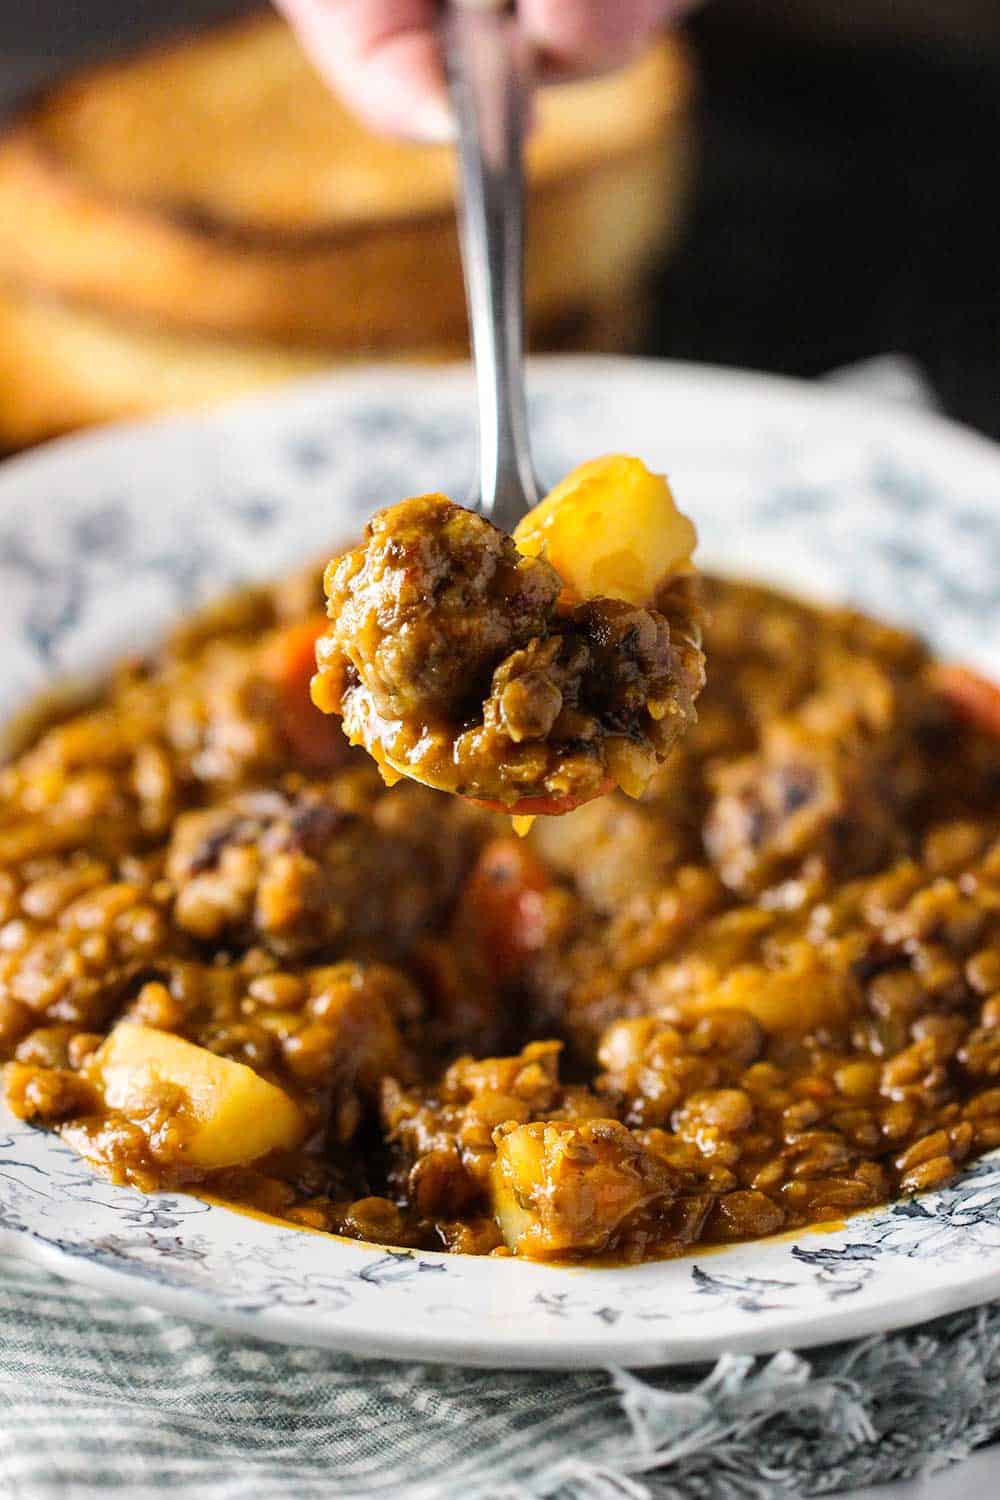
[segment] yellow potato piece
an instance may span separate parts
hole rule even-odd
[[[721,1009],[742,1010],[752,1015],[768,1034],[806,1033],[823,1028],[843,1025],[848,1017],[849,1006],[844,986],[818,963],[807,965],[794,964],[784,969],[770,970],[761,965],[739,965],[704,993],[685,999],[683,1013],[692,1018]]]
[[[513,539],[524,556],[544,555],[565,581],[568,590],[579,602],[603,595],[640,606],[649,604],[662,583],[676,573],[689,571],[691,558],[697,544],[696,527],[678,509],[666,477],[652,473],[637,457],[610,455],[587,462],[571,472],[516,528]]]
[[[667,1169],[626,1127],[614,1119],[595,1118],[501,1124],[493,1135],[497,1150],[490,1174],[491,1207],[508,1247],[516,1254],[543,1259],[558,1256],[598,1253],[605,1248],[624,1220],[648,1204],[672,1197],[674,1187]]]
[[[95,1054],[88,1071],[108,1107],[141,1124],[169,1102],[186,1124],[183,1134],[183,1160],[197,1168],[209,1170],[246,1164],[276,1149],[291,1149],[302,1140],[307,1126],[301,1109],[283,1090],[259,1077],[252,1069],[169,1033],[130,1023],[118,1024]]]
[[[491,1206],[507,1247],[516,1252],[523,1242],[529,1241],[538,1219],[525,1205],[534,1189],[544,1181],[544,1144],[538,1131],[519,1129],[510,1133],[500,1142],[490,1175]]]

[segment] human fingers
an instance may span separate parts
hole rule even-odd
[[[433,0],[276,0],[276,4],[294,27],[317,67],[351,107],[381,132],[435,141],[451,139],[453,132],[436,29],[436,7]]]

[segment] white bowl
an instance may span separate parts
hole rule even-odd
[[[852,1218],[840,1231],[802,1233],[632,1268],[576,1268],[378,1248],[264,1222],[176,1193],[148,1196],[99,1181],[58,1139],[0,1114],[0,1247],[35,1256],[62,1274],[171,1311],[270,1338],[387,1356],[522,1366],[643,1365],[702,1360],[727,1349],[760,1352],[867,1334],[987,1300],[1000,1292],[1000,1153],[974,1164],[953,1186]],[[336,376],[206,416],[173,419],[71,439],[0,469],[0,705],[8,715],[53,678],[77,675],[155,635],[168,618],[237,579],[268,576],[352,533],[373,506],[436,487],[461,496],[473,469],[473,399],[467,372],[395,370]],[[682,503],[699,521],[704,565],[785,584],[807,595],[854,602],[923,631],[944,653],[1000,672],[1000,456],[993,446],[938,419],[792,382],[685,366],[602,359],[542,362],[532,368],[533,422],[540,468],[552,479],[598,451],[631,450],[668,472]]]

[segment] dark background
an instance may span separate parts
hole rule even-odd
[[[647,351],[808,375],[869,355],[897,351],[917,358],[947,411],[1000,438],[1000,0],[716,0],[688,28],[701,67],[701,165],[691,219],[680,253],[659,279],[656,309],[647,336]],[[7,100],[76,59],[126,47],[152,32],[253,8],[236,0],[78,0],[33,0],[30,10],[0,8],[0,97]]]

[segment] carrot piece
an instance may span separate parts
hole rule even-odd
[[[491,964],[498,979],[507,980],[516,977],[530,957],[544,945],[545,931],[542,897],[550,882],[545,869],[523,842],[513,837],[497,837],[485,845],[466,883],[461,909],[463,916],[480,951]]]
[[[515,817],[536,816],[559,816],[572,811],[592,799],[568,794],[557,796],[523,797],[510,806],[496,799],[471,798],[477,805]],[[593,796],[595,797],[607,794],[613,789],[614,781],[609,778],[598,787]]]
[[[322,714],[311,701],[310,682],[316,670],[315,648],[317,640],[327,626],[326,616],[317,614],[283,629],[274,636],[263,651],[263,671],[277,686],[281,727],[296,757],[307,767],[317,770],[331,770],[343,763],[348,746],[338,719]]]
[[[1000,686],[972,669],[955,664],[942,664],[935,669],[935,681],[943,696],[962,719],[989,735],[1000,737]]]

